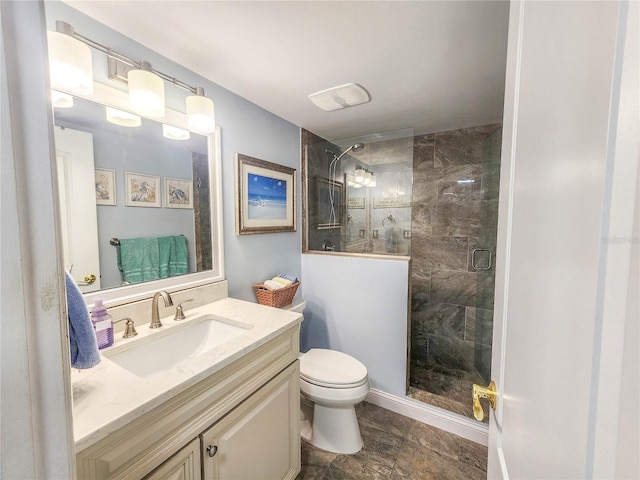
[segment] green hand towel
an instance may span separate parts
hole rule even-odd
[[[164,278],[188,273],[188,259],[187,242],[186,237],[180,235],[174,236],[158,237],[159,263],[160,278]]]
[[[117,259],[118,267],[123,274],[123,280],[132,283],[137,283],[160,278],[160,271],[158,242],[156,237],[140,237],[142,238],[124,239],[120,239],[120,244],[118,248]]]

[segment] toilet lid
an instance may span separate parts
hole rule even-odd
[[[301,378],[316,385],[341,387],[360,384],[367,379],[367,369],[361,362],[350,356],[344,353],[332,350],[324,349],[311,349],[300,358],[300,370]]]

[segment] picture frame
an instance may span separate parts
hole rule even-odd
[[[315,198],[315,208],[312,214],[316,217],[316,230],[325,230],[340,229],[342,226],[342,221],[345,209],[344,186],[342,182],[330,179],[320,176],[314,176],[312,186],[313,191],[312,194]],[[333,198],[333,214],[331,210],[331,198]]]
[[[132,172],[124,172],[125,186],[125,206],[161,208],[161,198],[160,177],[158,176]]]
[[[193,181],[190,179],[182,179],[165,177],[164,186],[164,204],[165,208],[193,209]]]
[[[96,205],[108,205],[113,206],[117,204],[116,195],[116,183],[115,170],[110,169],[94,168],[95,180],[95,185]]]
[[[296,169],[237,153],[236,158],[236,235],[291,232],[296,232],[296,212],[295,208],[296,192]]]

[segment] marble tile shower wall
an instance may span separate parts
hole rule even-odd
[[[450,378],[463,379],[478,374],[487,381],[490,373],[494,285],[494,271],[475,271],[472,265],[472,251],[477,248],[488,249],[495,255],[500,164],[501,126],[497,124],[425,135],[415,136],[414,143],[413,197],[412,210],[412,285],[411,342],[412,384],[436,394],[447,395],[447,384],[455,390]],[[427,375],[427,382],[415,367],[431,367],[437,374]],[[488,260],[486,256],[476,260],[485,264]]]

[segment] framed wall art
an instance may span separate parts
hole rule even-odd
[[[156,176],[130,172],[125,172],[124,176],[125,180],[125,206],[150,207],[161,208],[160,176]]]
[[[296,232],[295,202],[296,196],[296,170],[291,168],[240,154],[236,154],[236,235],[267,233]]]
[[[164,204],[165,208],[172,208],[193,209],[193,182],[189,179],[178,179],[165,177]]]
[[[95,177],[95,185],[96,205],[116,205],[116,193],[115,170],[107,169],[99,169],[94,169]]]

